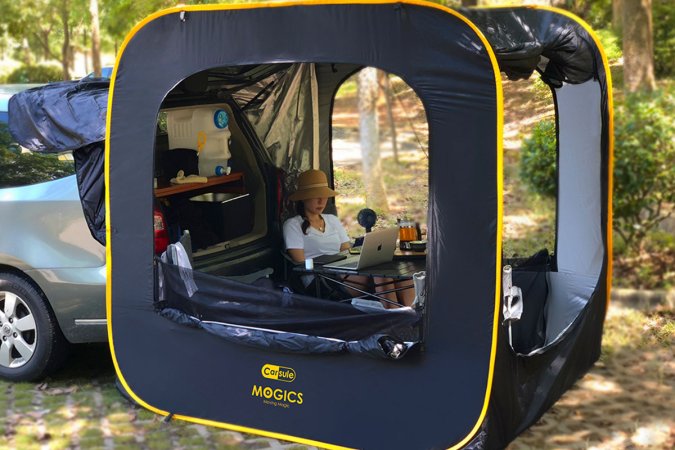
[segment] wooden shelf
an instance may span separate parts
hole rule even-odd
[[[244,174],[240,172],[236,172],[228,175],[208,177],[207,183],[193,183],[172,185],[164,187],[159,187],[154,189],[154,195],[158,198],[167,197],[183,193],[192,193],[196,195],[198,191],[210,192],[209,191],[244,193]]]

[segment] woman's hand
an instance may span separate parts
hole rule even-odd
[[[349,242],[345,242],[340,245],[340,252],[345,251],[351,248],[351,243]]]

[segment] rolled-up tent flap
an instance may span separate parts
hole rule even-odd
[[[9,102],[9,130],[16,142],[33,152],[56,153],[76,150],[91,144],[105,140],[109,80],[96,79],[89,81],[69,81],[54,83],[20,92],[12,97]]]
[[[583,83],[596,76],[597,68],[593,45],[582,25],[556,12],[529,8],[497,8],[495,9],[459,9],[463,14],[471,19],[485,35],[493,47],[501,70],[511,79],[528,79],[536,69],[541,74],[542,80],[553,86],[560,87],[563,82],[573,84]]]

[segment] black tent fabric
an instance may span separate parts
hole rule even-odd
[[[265,286],[252,285],[160,262],[161,280],[160,297],[168,307],[184,311],[201,320],[222,322],[252,328],[276,330],[343,340],[362,340],[374,334],[388,334],[399,340],[410,339],[414,333],[413,328],[419,321],[418,313],[410,308],[374,310],[363,310],[344,302],[323,300]],[[197,285],[196,291],[187,289],[182,277],[188,278]]]
[[[461,9],[460,11],[481,29],[492,46],[499,62],[500,69],[511,79],[528,79],[535,70],[541,73],[542,80],[559,88],[563,82],[577,84],[597,76],[597,61],[592,40],[581,24],[555,12],[538,9],[515,8],[498,8],[496,9]]]
[[[104,174],[105,154],[103,142],[97,142],[82,147],[73,152],[74,159],[78,184],[78,189],[86,221],[92,236],[100,243],[106,245],[105,220],[105,185]]]
[[[109,81],[100,78],[92,80],[70,81],[50,84],[26,90],[11,97],[9,103],[9,122],[10,132],[17,142],[31,151],[42,152],[55,152],[72,151],[105,140]]]

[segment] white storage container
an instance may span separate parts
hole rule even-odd
[[[212,176],[225,174],[228,166],[228,162],[231,155],[229,148],[231,134],[228,127],[228,115],[225,110],[216,106],[200,107],[171,110],[167,112],[167,130],[170,149],[181,148],[192,149],[198,151],[198,167],[200,176]]]

